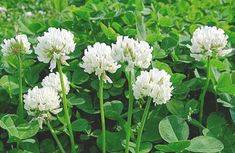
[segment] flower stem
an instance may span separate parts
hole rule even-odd
[[[128,113],[127,126],[126,141],[126,146],[125,153],[128,153],[129,151],[129,147],[131,132],[131,124],[133,109],[133,97],[132,82],[132,74],[133,74],[131,70],[129,73],[128,86],[129,94],[129,98]]]
[[[102,76],[99,81],[99,91],[100,107],[101,116],[102,132],[102,153],[106,153],[106,141],[105,126],[105,117],[103,103],[103,83]]]
[[[22,65],[21,56],[19,53],[17,56],[18,62],[18,66],[17,64],[18,68],[18,73],[19,89],[19,102],[18,109],[19,121],[22,122],[23,118],[23,102],[22,91],[23,93],[22,87],[23,89],[22,82]]]
[[[142,134],[146,120],[149,112],[151,102],[151,98],[149,96],[147,102],[144,112],[144,113],[141,120],[141,123],[138,133],[136,145],[136,153],[139,153],[141,138],[142,138]]]
[[[207,91],[210,80],[210,59],[208,56],[207,65],[207,75],[206,82],[205,86],[204,86],[199,98],[200,105],[200,109],[199,120],[202,125],[203,120],[203,116],[204,102],[206,91]]]
[[[62,68],[60,60],[57,60],[57,64],[60,77],[61,84],[62,94],[63,106],[65,115],[65,119],[67,123],[67,126],[69,131],[71,146],[72,153],[75,153],[75,146],[74,137],[71,124],[70,119],[68,108],[68,104],[67,102],[65,90],[63,76]]]
[[[49,129],[57,144],[61,152],[61,153],[65,153],[65,151],[62,146],[54,130],[50,124],[50,122],[47,122],[47,125]]]

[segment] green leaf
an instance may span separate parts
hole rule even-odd
[[[89,124],[88,125],[88,121],[85,119],[80,119],[82,118],[78,119],[72,123],[72,127],[73,131],[75,131],[79,132],[83,131],[87,129]]]
[[[174,115],[178,115],[183,116],[184,115],[184,111],[185,111],[183,102],[175,99],[171,99],[166,105],[169,112],[170,112]]]
[[[101,28],[104,33],[108,39],[112,40],[116,40],[117,35],[115,31],[112,27],[108,27],[101,22],[100,25]]]
[[[196,137],[191,140],[191,144],[190,145],[186,150],[193,152],[199,153],[203,153],[207,152],[208,153],[212,153],[219,152],[223,150],[224,146],[221,141],[213,137],[205,136],[198,136],[200,137]]]
[[[174,142],[169,144],[163,145],[160,144],[155,146],[155,148],[161,151],[168,152],[180,152],[184,150],[186,148],[190,146],[190,141],[181,141],[177,142]]]
[[[60,12],[65,9],[68,5],[68,4],[67,0],[52,0],[53,7],[58,11]]]
[[[19,88],[17,79],[14,77],[9,75],[5,75],[1,77],[0,80],[0,86],[7,91],[10,96],[13,94],[17,94],[18,92],[18,88]]]
[[[79,67],[77,67],[75,72],[73,73],[72,77],[72,81],[73,83],[78,85],[82,84],[87,81],[88,81],[89,77],[90,76],[86,73],[85,73],[83,69]]]
[[[19,138],[19,134],[16,126],[15,125],[15,124],[12,118],[13,115],[6,115],[2,117],[0,121],[0,127],[6,130],[7,130],[7,131],[10,137],[11,136]]]
[[[219,78],[217,85],[217,90],[224,93],[231,94],[233,94],[231,95],[235,94],[235,84],[232,83],[231,75],[227,72],[224,72],[224,74],[223,72]]]
[[[209,129],[210,133],[211,131],[212,136],[218,137],[222,135],[223,128],[226,124],[226,120],[224,119],[223,114],[217,113],[211,113],[207,118],[207,129]]]
[[[40,143],[40,151],[43,152],[47,153],[52,152],[50,153],[55,152],[55,147],[54,143],[52,139],[47,139],[49,138],[45,139]]]
[[[122,144],[122,139],[124,139],[125,135],[120,132],[112,132],[106,131],[106,148],[107,152],[117,152],[122,150],[123,149]],[[102,148],[102,135],[101,133],[97,139],[97,144],[99,148]]]
[[[114,82],[113,81],[113,86],[117,88],[119,88],[123,87],[126,81],[126,80],[122,78],[118,80]]]
[[[169,143],[174,142],[176,142],[182,140],[187,140],[189,135],[189,128],[186,122],[182,118],[172,115],[174,116],[168,116],[162,120],[161,121],[159,124],[159,131],[162,138]]]
[[[145,143],[141,143],[139,152],[142,153],[149,153],[151,151],[153,146],[152,147],[152,143],[146,142]]]
[[[8,132],[9,136],[10,137],[14,137],[23,140],[23,139],[27,139],[37,134],[39,127],[38,122],[34,121],[35,122],[25,123],[18,126],[16,126],[12,117],[16,117],[12,115],[6,115],[2,117],[0,121],[0,127],[4,129]]]
[[[173,75],[172,71],[169,65],[165,63],[158,61],[154,61],[153,66],[154,67],[158,68],[158,69],[162,70],[162,69],[166,71],[168,74]]]
[[[30,138],[35,135],[36,135],[39,130],[39,125],[37,121],[32,121],[34,122],[31,122],[27,124],[22,124],[17,127],[18,132],[19,134],[19,138],[22,139],[26,139]]]
[[[76,96],[78,95],[73,94],[72,96],[68,98],[69,101],[72,106],[77,106],[85,103],[85,100],[83,98]]]
[[[105,117],[113,120],[117,120],[119,119],[123,109],[123,105],[121,101],[113,100],[115,101],[107,102],[104,104]]]
[[[167,16],[163,16],[162,18],[161,16],[158,22],[160,26],[165,27],[172,27],[173,26],[173,22],[172,18],[171,18]]]

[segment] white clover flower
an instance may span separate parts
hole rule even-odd
[[[29,43],[28,39],[26,35],[18,35],[14,38],[8,39],[4,39],[3,43],[1,44],[3,56],[7,56],[13,54],[29,54],[33,51],[30,50],[30,41]]]
[[[224,56],[228,54],[233,50],[231,49],[223,49],[226,47],[227,43],[228,36],[226,35],[225,34],[223,30],[214,26],[212,27],[204,26],[199,28],[194,31],[193,36],[191,40],[192,44],[193,45],[189,47],[191,51],[191,56],[196,59],[195,60],[199,61],[203,58],[214,56]]]
[[[112,44],[113,58],[117,61],[123,62],[127,62],[128,64],[126,71],[132,71],[134,68],[136,66],[140,68],[148,68],[152,59],[152,54],[151,54],[153,49],[147,42],[143,41],[134,40],[133,38],[129,38],[128,36],[118,36],[115,44]]]
[[[29,12],[25,12],[24,16],[25,15],[27,17],[32,17],[34,15],[30,10]]]
[[[45,87],[50,87],[56,90],[57,92],[61,93],[62,91],[61,86],[60,77],[58,72],[54,73],[51,73],[42,80],[42,86]],[[69,82],[66,75],[64,74],[63,73],[63,77],[65,89],[66,94],[68,94],[70,89]]]
[[[152,98],[153,98],[153,102],[156,104],[164,104],[168,101],[169,101],[172,95],[171,93],[173,89],[172,84],[170,81],[170,76],[167,72],[163,70],[159,70],[155,68],[153,68],[153,69],[148,72],[149,71],[142,71],[140,75],[138,76],[136,81],[133,85],[133,90],[134,96],[137,100],[138,99],[149,96]]]
[[[3,6],[0,6],[0,13],[6,12],[7,10],[7,8]]]
[[[64,29],[49,28],[48,31],[49,32],[44,32],[44,36],[40,37],[37,38],[39,42],[35,48],[35,52],[38,56],[38,60],[44,63],[49,63],[50,61],[50,70],[52,71],[56,66],[56,60],[61,60],[62,64],[67,64],[66,61],[66,60],[70,58],[67,55],[75,50],[74,36],[71,32]]]
[[[112,83],[111,79],[106,75],[106,72],[115,73],[118,68],[120,68],[120,65],[117,64],[112,57],[111,52],[112,52],[111,47],[105,44],[106,43],[101,43],[97,42],[92,46],[88,46],[84,53],[83,59],[82,57],[83,63],[79,65],[83,68],[84,68],[84,71],[90,74],[94,72],[95,72],[95,75],[97,75],[99,79],[103,79],[105,82],[107,81],[111,83]],[[103,78],[100,77],[103,75]]]
[[[44,11],[40,10],[37,12],[41,15],[45,15],[47,13]]]
[[[28,94],[25,94],[24,97],[24,107],[28,114],[29,115],[35,117],[34,119],[38,121],[41,128],[42,128],[43,121],[44,122],[48,120],[52,120],[53,118],[53,114],[55,115],[59,113],[62,109],[60,106],[60,102],[61,102],[60,98],[58,94],[53,88],[49,87],[38,88],[37,86],[32,89],[33,90],[29,89],[28,92]]]

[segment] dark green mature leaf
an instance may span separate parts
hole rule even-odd
[[[67,99],[69,100],[69,101],[72,106],[74,105],[77,106],[85,103],[85,100],[82,98],[74,94],[75,95],[73,95]]]
[[[123,134],[120,132],[114,132],[106,131],[106,150],[109,152],[115,152],[120,151],[124,148],[122,146],[122,142]],[[102,148],[102,135],[100,134],[96,142],[98,143],[96,144],[100,147],[98,148]]]
[[[90,76],[86,73],[85,73],[83,69],[79,67],[77,67],[75,72],[73,73],[72,78],[72,82],[75,84],[79,85],[87,81],[88,81],[89,77]]]
[[[188,140],[184,141],[180,141],[171,143],[165,145],[161,145],[161,144],[155,146],[155,148],[161,151],[168,152],[180,152],[184,150],[186,148],[190,146],[190,141],[186,141]]]
[[[72,128],[74,132],[75,131],[79,132],[83,131],[87,129],[89,124],[88,125],[88,121],[85,119],[80,118],[80,119],[75,120],[72,124]]]
[[[224,93],[231,94],[235,94],[235,84],[232,83],[231,75],[229,73],[225,72],[224,73],[223,72],[219,78],[217,85],[217,90]]]
[[[182,140],[187,140],[189,135],[189,128],[186,122],[181,118],[177,116],[168,116],[162,120],[159,124],[159,131],[162,138],[169,143],[174,142],[176,142]]]
[[[168,110],[174,115],[178,115],[183,116],[184,114],[184,110],[185,112],[184,107],[184,106],[183,102],[175,99],[171,99],[166,105]]]
[[[123,109],[123,105],[121,101],[113,100],[115,101],[107,102],[104,104],[105,117],[109,118],[110,119],[117,120],[119,119]]]
[[[189,147],[185,149],[187,149],[189,151],[199,153],[205,153],[205,152],[209,153],[213,153],[222,151],[224,147],[223,143],[219,140],[213,137],[205,136],[198,136],[200,137],[196,137],[191,140],[191,143]]]
[[[207,118],[207,127],[211,133],[213,137],[214,136],[217,137],[221,136],[223,128],[226,124],[226,120],[224,118],[222,114],[218,113],[211,113]]]

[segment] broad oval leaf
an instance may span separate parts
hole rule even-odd
[[[168,116],[162,120],[160,121],[159,126],[159,131],[162,138],[169,143],[174,142],[176,142],[182,140],[187,140],[189,135],[189,128],[186,122],[182,118],[172,115],[173,116]]]
[[[189,147],[185,149],[187,149],[189,151],[199,153],[213,153],[222,151],[224,147],[223,143],[219,140],[213,137],[205,136],[198,136],[200,137],[196,137],[191,140],[191,143]]]

